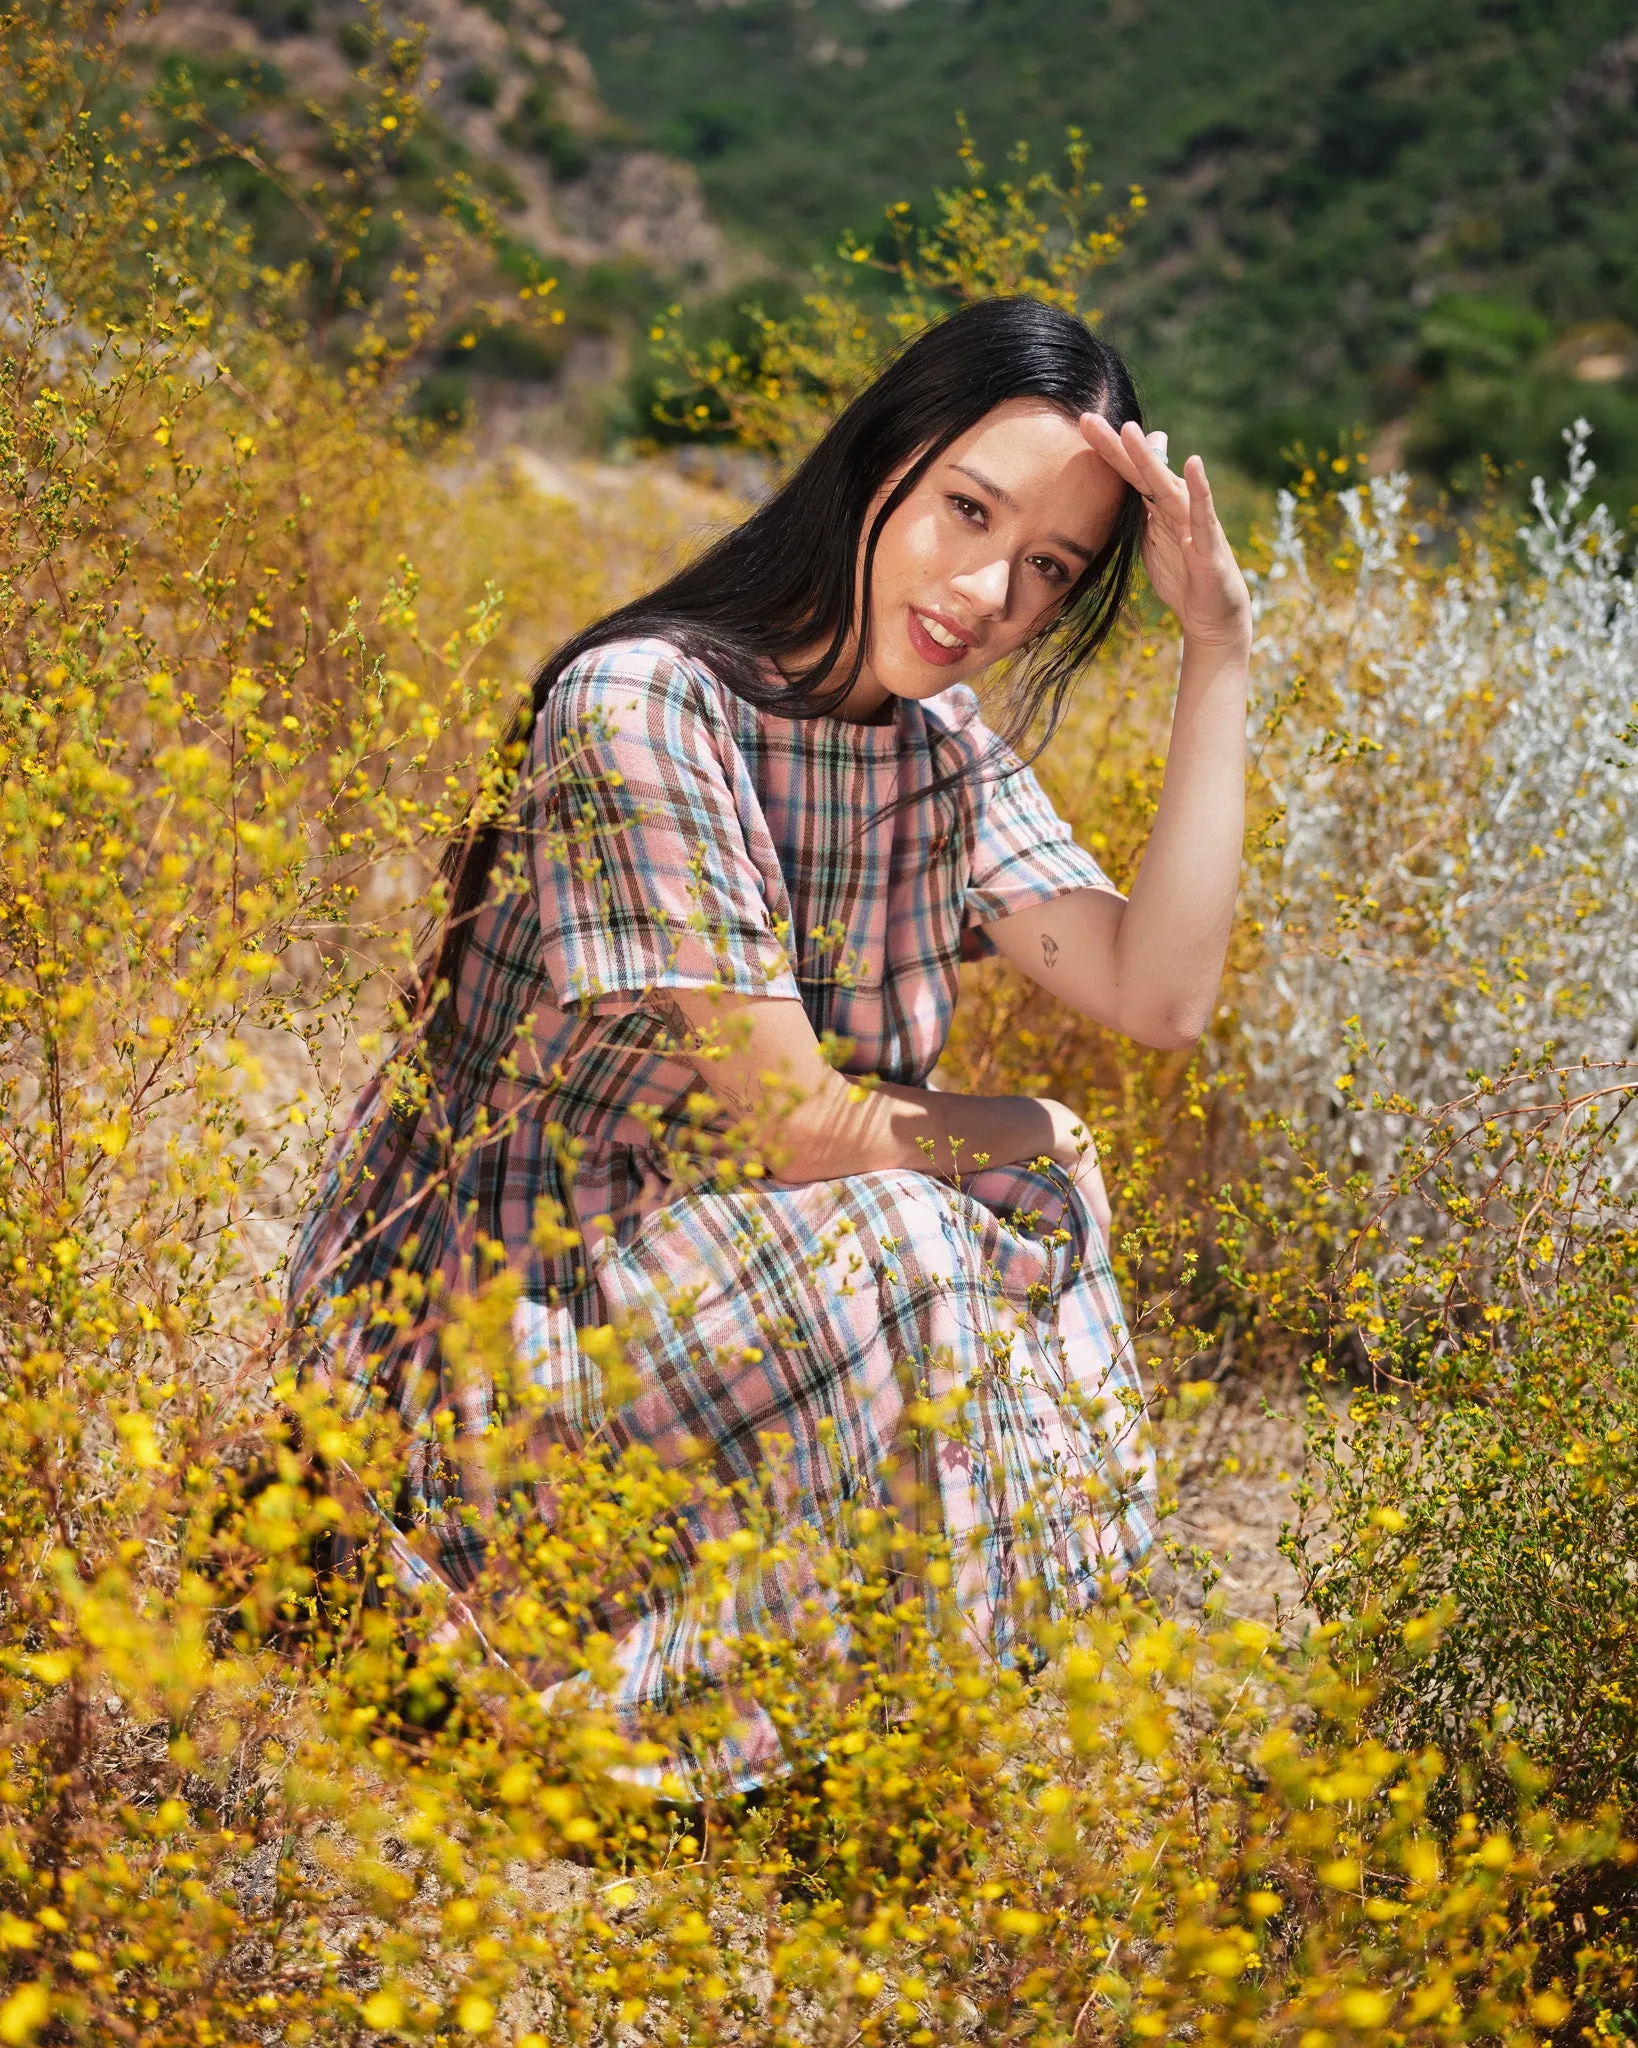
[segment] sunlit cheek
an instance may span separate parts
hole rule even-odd
[[[908,507],[901,529],[895,537],[894,561],[900,583],[912,582],[921,583],[946,577],[959,571],[959,555],[936,513],[928,508]]]

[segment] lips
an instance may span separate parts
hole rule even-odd
[[[912,647],[919,657],[935,666],[946,667],[960,663],[970,651],[970,642],[963,636],[959,636],[959,645],[947,646],[934,638],[927,625],[927,619],[950,635],[958,631],[949,621],[932,614],[921,614],[914,607],[908,609],[908,633]]]

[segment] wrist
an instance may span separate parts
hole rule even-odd
[[[1226,688],[1245,693],[1249,691],[1250,656],[1251,650],[1250,636],[1238,637],[1184,633],[1177,685],[1183,694],[1193,696],[1206,689],[1215,694]]]
[[[1186,616],[1181,620],[1184,652],[1249,663],[1253,636],[1250,610],[1248,605],[1243,611],[1226,619],[1217,619],[1207,623],[1191,622]]]

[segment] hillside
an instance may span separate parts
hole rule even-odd
[[[426,30],[421,146],[401,167],[410,182],[440,157],[474,166],[519,237],[582,266],[620,253],[648,263],[660,256],[709,276],[720,275],[724,240],[705,217],[692,172],[652,151],[605,148],[610,128],[587,60],[544,0],[514,0],[489,8],[474,0],[418,0],[385,13],[389,32],[420,23]],[[307,101],[335,106],[351,92],[370,43],[365,9],[349,0],[166,0],[152,22],[133,27],[133,42],[171,72],[188,65],[214,113],[231,117],[257,107],[286,151],[300,151]]]
[[[715,216],[787,264],[823,257],[842,227],[867,230],[888,201],[917,197],[953,166],[953,116],[962,109],[992,155],[1020,136],[1049,151],[1068,122],[1086,129],[1109,187],[1143,182],[1154,203],[1107,295],[1115,332],[1132,346],[1152,395],[1186,429],[1260,476],[1279,474],[1281,446],[1363,422],[1389,456],[1471,484],[1479,454],[1553,464],[1559,426],[1579,409],[1594,419],[1605,476],[1630,501],[1638,488],[1638,16],[1630,0],[1332,0],[1219,0],[812,0],[557,0],[566,25],[590,59],[605,100],[643,141],[694,164]]]
[[[709,215],[693,166],[644,143],[607,111],[586,58],[545,0],[387,0],[375,26],[360,0],[164,0],[150,18],[131,13],[126,34],[135,85],[171,111],[170,139],[190,142],[200,162],[194,179],[218,193],[250,235],[258,263],[323,267],[303,194],[340,191],[346,180],[332,141],[336,121],[358,123],[398,39],[420,44],[420,61],[409,65],[417,111],[390,139],[376,132],[375,205],[345,263],[347,291],[371,298],[409,237],[450,210],[452,189],[467,192],[460,209],[490,208],[499,277],[515,281],[533,266],[551,272],[561,324],[545,332],[479,322],[477,335],[434,340],[417,361],[416,407],[435,422],[483,418],[504,428],[526,417],[546,438],[595,443],[632,425],[621,411],[631,335],[644,331],[653,305],[674,295],[722,294],[762,264],[743,241],[729,238]]]
[[[872,235],[885,205],[954,180],[957,112],[993,162],[1019,137],[1050,161],[1068,123],[1085,129],[1112,197],[1139,181],[1151,203],[1101,290],[1112,334],[1129,348],[1152,406],[1177,433],[1264,485],[1288,473],[1287,451],[1363,430],[1379,464],[1406,462],[1431,482],[1472,491],[1487,456],[1529,471],[1557,469],[1561,427],[1582,412],[1593,420],[1602,491],[1624,512],[1638,495],[1638,32],[1633,0],[1453,0],[1437,11],[1407,0],[1230,0],[1208,12],[1191,0],[494,0],[388,0],[387,34],[426,22],[423,117],[397,144],[353,269],[379,277],[395,246],[393,216],[436,217],[454,175],[495,211],[502,271],[543,259],[556,277],[561,323],[544,336],[497,325],[431,343],[416,364],[416,405],[431,421],[478,421],[490,436],[606,447],[653,432],[646,337],[654,308],[682,299],[703,328],[731,323],[748,296],[783,303],[846,230]],[[327,176],[324,118],[358,100],[369,31],[363,0],[165,0],[138,44],[142,82],[195,93],[217,133],[256,147],[280,183],[210,144],[203,169],[252,232],[259,259],[283,265],[310,252],[291,181]]]

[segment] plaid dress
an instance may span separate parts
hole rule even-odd
[[[844,1071],[920,1085],[944,1049],[964,952],[991,950],[982,927],[1059,894],[1105,882],[1028,773],[1000,750],[965,687],[896,705],[891,724],[789,720],[751,706],[667,643],[628,640],[579,659],[549,693],[443,1030],[429,1043],[424,1105],[373,1081],[336,1144],[293,1256],[289,1294],[316,1370],[354,1410],[392,1409],[407,1430],[408,1466],[397,1509],[402,1569],[466,1588],[479,1571],[498,1488],[480,1453],[495,1428],[493,1390],[440,1345],[438,1306],[507,1264],[516,1355],[536,1394],[535,1442],[649,1451],[730,1488],[775,1488],[782,1521],[825,1534],[854,1506],[888,1500],[908,1459],[923,1522],[950,1544],[957,1592],[973,1625],[1009,1655],[1009,1598],[1021,1580],[1066,1606],[1137,1561],[1151,1535],[1154,1475],[1140,1440],[1129,1342],[1105,1247],[1082,1198],[1060,1172],[994,1167],[953,1182],[907,1169],[797,1185],[700,1180],[653,1199],[670,1138],[698,1128],[700,1079],[661,1021],[668,988],[801,1000],[815,1029],[849,1041]],[[706,1612],[689,1565],[702,1539],[732,1529],[732,1495],[685,1516],[678,1568],[597,1607],[620,1680],[614,1708],[634,1718],[730,1666],[735,1639],[777,1630],[827,1596],[797,1558],[745,1573],[728,1604]],[[578,1333],[613,1322],[637,1333],[627,1355],[637,1379],[616,1408]],[[743,1783],[774,1767],[775,1732],[746,1701],[736,1760]],[[950,1420],[930,1444],[911,1422],[931,1398]],[[388,1296],[423,1309],[361,1311],[361,1290]],[[887,810],[958,767],[957,786]]]

